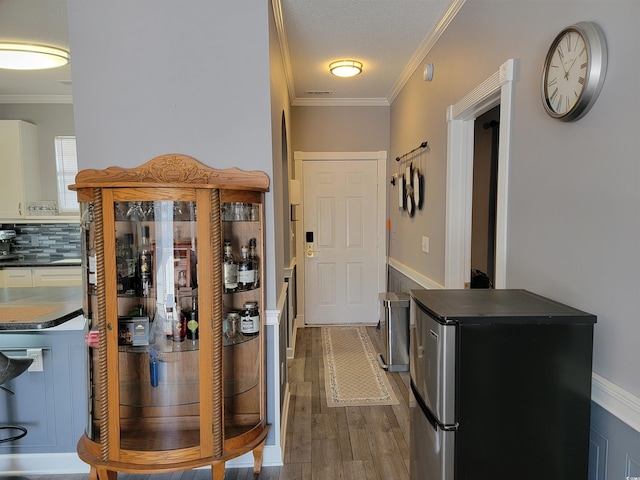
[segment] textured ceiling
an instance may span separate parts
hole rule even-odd
[[[420,54],[424,45],[431,38],[452,4],[451,0],[315,0],[280,0],[294,87],[294,104],[302,104],[310,100],[340,103],[366,104],[379,102],[383,104],[393,97],[394,89],[407,68],[411,74],[416,68],[414,57],[419,61],[426,52]],[[327,69],[330,62],[342,59],[354,59],[364,63],[363,71],[360,75],[346,79],[332,76]]]
[[[388,105],[406,81],[465,0],[273,0],[291,100],[294,105]],[[66,14],[66,0],[0,0],[0,40],[46,44],[68,49],[68,36]],[[35,72],[0,70],[0,102],[71,102],[71,66],[60,68]],[[345,58],[356,59],[364,63],[363,73],[349,79],[333,77],[328,71],[328,63]]]

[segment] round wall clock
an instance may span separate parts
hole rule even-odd
[[[546,111],[551,117],[564,121],[575,121],[585,115],[590,109],[599,95],[605,78],[607,66],[607,49],[605,37],[598,25],[592,22],[579,22],[562,30],[556,37],[549,48],[544,64],[541,86],[542,101]]]

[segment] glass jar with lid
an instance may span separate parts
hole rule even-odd
[[[246,301],[244,304],[241,316],[240,330],[243,335],[254,335],[259,333],[260,327],[260,319],[258,307],[258,303],[255,301]]]

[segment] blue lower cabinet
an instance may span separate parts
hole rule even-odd
[[[41,330],[43,331],[7,332],[0,333],[0,351],[10,357],[27,357],[27,349],[36,349],[42,351],[42,371],[27,371],[2,385],[13,393],[0,389],[0,427],[11,426],[19,426],[27,430],[27,434],[18,440],[0,442],[0,454],[18,454],[75,452],[78,440],[84,432],[87,416],[86,391],[86,350],[83,331]],[[0,440],[18,435],[21,431],[12,429],[0,429]]]

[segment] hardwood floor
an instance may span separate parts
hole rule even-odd
[[[395,406],[345,407],[327,407],[326,403],[321,329],[317,327],[298,328],[295,355],[289,362],[290,402],[283,467],[264,467],[259,475],[254,475],[251,469],[226,469],[225,480],[350,480],[354,479],[371,480],[408,480],[409,460],[409,446],[408,373],[386,373],[401,404]],[[146,475],[118,474],[118,480],[211,480],[210,469],[167,474]],[[29,480],[88,480],[89,475],[42,475],[29,477]],[[374,327],[367,327],[367,331],[377,351],[382,351],[382,334]]]

